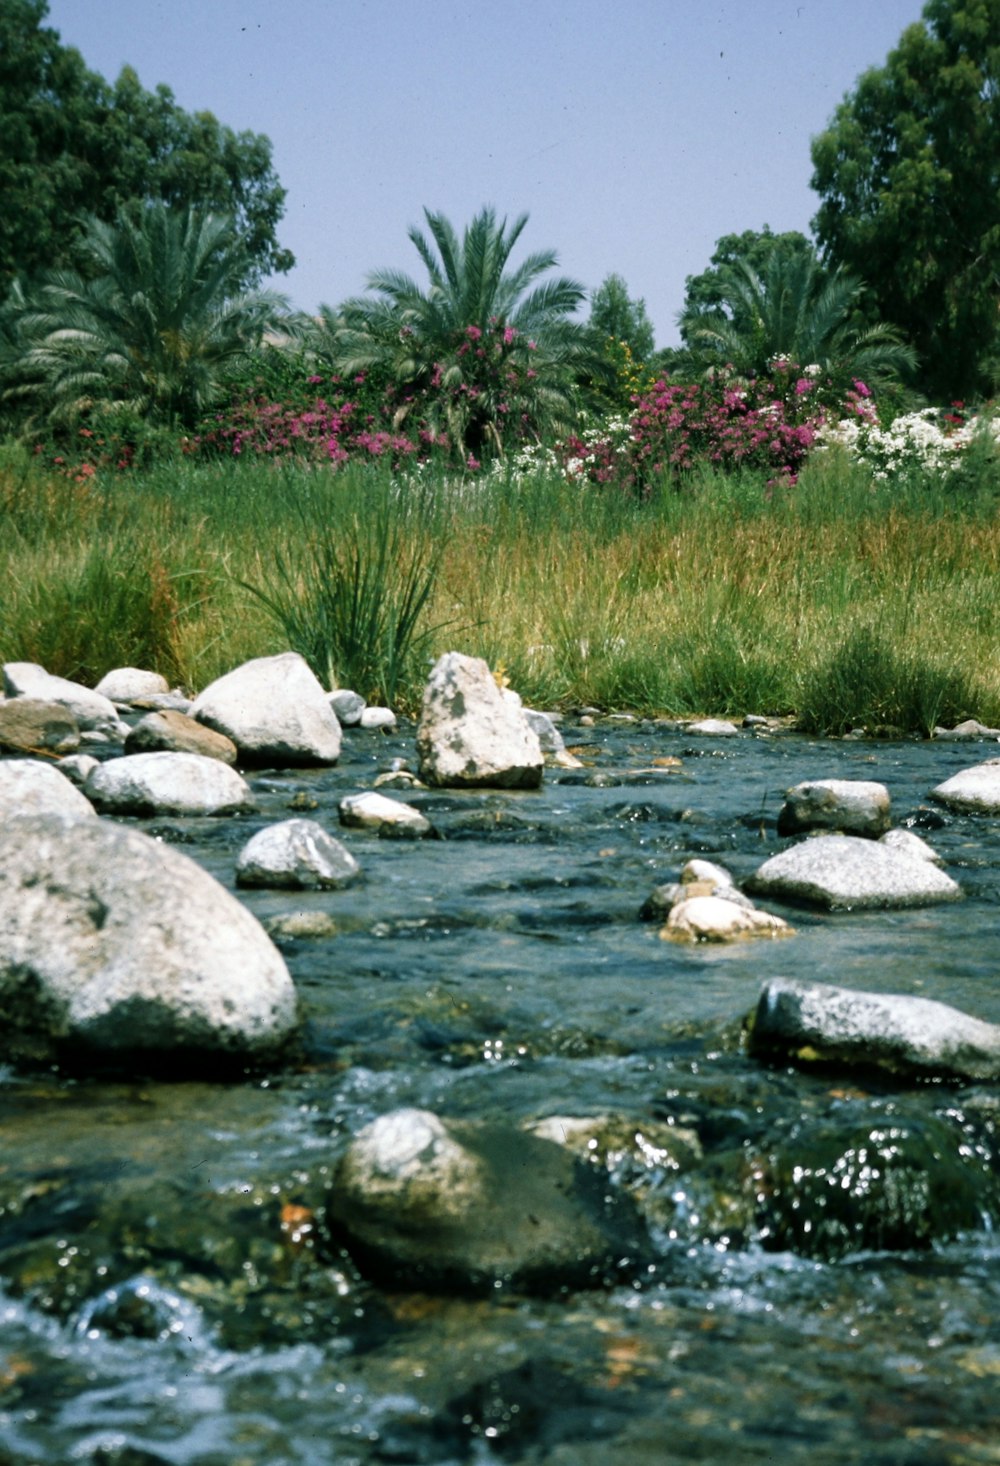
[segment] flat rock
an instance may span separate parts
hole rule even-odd
[[[166,694],[170,692],[169,685],[164,677],[156,672],[130,667],[121,667],[113,669],[104,675],[96,686],[95,691],[113,702],[130,704],[138,698]]]
[[[376,792],[364,792],[342,798],[338,807],[339,819],[344,826],[357,828],[403,830],[418,836],[427,836],[433,834],[433,827],[423,814],[412,806]]]
[[[114,703],[106,697],[76,682],[50,674],[38,664],[18,662],[3,664],[2,675],[4,692],[11,698],[25,697],[60,704],[68,710],[81,730],[92,730],[123,739],[127,730],[120,720]]]
[[[886,832],[890,825],[890,795],[884,784],[868,781],[826,779],[801,783],[786,791],[785,802],[778,816],[778,834],[784,836],[815,829],[835,830],[855,835],[877,838]]]
[[[221,815],[241,812],[253,807],[253,798],[248,784],[236,771],[216,759],[195,753],[159,751],[131,754],[100,764],[87,778],[84,788],[87,795],[102,812],[121,814]]]
[[[933,730],[932,737],[938,741],[970,741],[985,740],[996,741],[1000,740],[1000,729],[989,727],[974,719],[968,719],[958,724],[951,730],[936,726]]]
[[[960,898],[962,892],[956,882],[928,861],[899,852],[880,843],[851,835],[817,835],[791,847],[770,858],[743,884],[752,895],[810,903],[834,911],[915,907]]]
[[[602,1285],[636,1262],[646,1243],[633,1208],[626,1198],[610,1196],[606,1178],[556,1144],[504,1125],[446,1121],[430,1111],[403,1108],[380,1117],[356,1134],[338,1168],[328,1212],[362,1266],[376,1276],[412,1287],[477,1293],[509,1284],[552,1293],[568,1286]]]
[[[337,762],[341,747],[341,728],[326,693],[303,657],[291,651],[274,656],[256,659],[242,665],[210,684],[195,700],[190,709],[192,717],[232,739],[242,756],[258,761],[298,764]]]
[[[55,754],[69,754],[79,746],[80,738],[79,726],[71,711],[62,703],[26,696],[0,700],[0,751],[20,753],[43,751]]]
[[[351,853],[316,822],[308,819],[296,818],[265,827],[250,839],[239,854],[236,870],[237,884],[243,886],[312,889],[337,889],[349,884],[360,876],[360,867]]]
[[[958,812],[967,813],[1000,814],[1000,759],[992,759],[983,763],[958,772],[931,791],[930,798]]]
[[[725,737],[737,735],[739,731],[735,724],[727,720],[709,718],[696,721],[685,726],[685,733],[701,736]]]
[[[133,725],[125,740],[124,750],[126,754],[159,751],[194,753],[233,765],[237,758],[237,748],[231,739],[182,712],[164,709],[149,712]]]
[[[0,760],[0,824],[21,816],[51,814],[72,818],[94,818],[96,814],[93,804],[68,778],[53,765],[32,758]]]
[[[750,1052],[761,1055],[777,1055],[809,1062],[833,1062],[884,1067],[896,1073],[984,1081],[1000,1079],[1000,1025],[987,1023],[940,1002],[919,997],[857,991],[832,985],[775,978],[764,984],[749,1035]]]
[[[661,934],[665,939],[677,941],[723,943],[762,937],[789,936],[794,930],[781,918],[718,895],[705,894],[688,897],[673,905]]]
[[[79,1064],[88,1055],[132,1065],[150,1056],[180,1065],[189,1053],[227,1055],[239,1060],[269,1058],[288,1041],[298,1026],[295,990],[282,958],[250,912],[201,867],[174,848],[110,821],[43,815],[0,825],[0,1007],[4,1014],[0,1042],[7,1057],[69,1057]]]
[[[499,688],[485,660],[450,651],[441,657],[433,669],[425,689],[417,737],[420,777],[428,784],[451,787],[537,788],[542,780],[544,761],[538,738],[529,725],[517,695]]]

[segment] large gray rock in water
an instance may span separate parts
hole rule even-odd
[[[93,818],[96,812],[91,802],[68,778],[55,767],[39,760],[25,758],[0,761],[0,823],[5,823],[15,817],[45,814],[62,815],[68,818],[78,817]]]
[[[813,829],[837,830],[855,835],[877,838],[888,830],[890,823],[890,796],[885,786],[876,782],[832,779],[804,782],[788,790],[778,818],[779,835],[790,835]]]
[[[81,730],[92,730],[118,738],[124,738],[126,731],[111,700],[79,683],[52,675],[36,663],[5,663],[2,669],[3,689],[9,698],[26,697],[61,704],[70,712]]]
[[[357,861],[341,843],[332,837],[315,821],[300,818],[287,820],[265,827],[250,839],[239,854],[236,871],[237,884],[249,887],[316,889],[334,889],[346,886],[358,878],[360,871]]]
[[[985,1022],[939,1002],[919,997],[857,991],[831,985],[775,978],[764,985],[752,1023],[748,1044],[752,1053],[810,1061],[884,1067],[896,1073],[990,1081],[1000,1078],[1000,1025]]]
[[[405,1108],[377,1118],[354,1138],[339,1167],[329,1209],[331,1218],[346,1232],[351,1250],[375,1275],[407,1286],[475,1291],[508,1283],[553,1292],[567,1286],[598,1285],[636,1261],[643,1246],[639,1225],[628,1201],[609,1199],[607,1179],[553,1143],[501,1125],[447,1123],[431,1112]]]
[[[771,857],[743,884],[754,895],[809,903],[834,911],[915,907],[960,898],[961,889],[949,876],[925,859],[916,858],[874,841],[851,835],[814,836]]]
[[[182,1067],[186,1056],[211,1053],[241,1062],[268,1059],[286,1044],[298,1026],[294,986],[281,957],[251,913],[190,858],[134,829],[102,820],[42,816],[9,821],[0,828],[0,1045],[7,1058],[95,1058],[125,1064],[155,1060]]]
[[[325,692],[303,657],[291,651],[274,656],[251,660],[210,684],[194,701],[189,715],[233,740],[243,757],[281,763],[335,763],[341,750],[341,728]]]
[[[216,759],[199,754],[162,751],[132,754],[101,764],[87,777],[85,793],[102,812],[129,814],[221,815],[240,812],[253,806],[253,798],[247,782],[233,769]]]
[[[945,781],[931,792],[930,797],[952,809],[963,813],[1000,814],[1000,759],[992,759],[983,763],[961,771]]]
[[[22,753],[42,751],[54,754],[69,754],[79,746],[80,738],[78,724],[69,709],[60,703],[28,697],[0,698],[0,752],[12,751]]]
[[[536,788],[541,783],[544,760],[537,735],[531,730],[517,695],[500,690],[485,660],[450,651],[440,658],[433,669],[425,689],[417,739],[421,778],[430,784],[452,787],[475,787]]]

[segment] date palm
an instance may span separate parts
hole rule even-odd
[[[82,242],[81,270],[50,272],[22,301],[11,322],[17,345],[8,396],[41,405],[52,422],[70,421],[101,405],[128,409],[162,423],[189,427],[212,401],[224,369],[254,350],[284,310],[284,298],[272,292],[239,293],[238,283],[248,261],[229,218],[196,209],[177,210],[158,203],[111,225],[91,218]]]
[[[541,279],[558,264],[553,250],[532,253],[511,269],[509,259],[529,217],[521,214],[510,227],[488,207],[478,213],[459,238],[445,215],[424,211],[430,238],[415,226],[408,232],[428,275],[425,289],[405,272],[385,268],[368,276],[369,295],[347,300],[336,314],[325,310],[313,342],[314,349],[344,376],[381,368],[398,389],[397,426],[417,412],[432,428],[446,432],[455,451],[463,458],[484,450],[502,453],[508,443],[570,421],[575,407],[575,382],[593,355],[583,326],[571,318],[586,296],[582,286],[568,278]]]
[[[730,364],[741,377],[764,377],[775,357],[785,357],[801,366],[818,365],[843,387],[856,377],[876,386],[892,382],[915,365],[915,354],[891,325],[857,325],[857,315],[863,288],[860,282],[839,268],[827,272],[808,253],[790,254],[774,251],[760,275],[745,261],[735,263],[723,276],[721,308],[687,311],[679,318],[682,329],[700,366]]]

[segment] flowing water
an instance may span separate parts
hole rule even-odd
[[[641,1466],[675,1460],[885,1465],[1000,1462],[1000,1099],[995,1086],[891,1083],[869,1074],[767,1068],[745,1054],[740,1029],[766,978],[777,974],[932,997],[999,1023],[1000,824],[943,812],[926,797],[948,775],[990,756],[989,745],[813,741],[776,733],[701,740],[661,725],[607,721],[565,731],[584,768],[549,772],[540,792],[399,792],[426,813],[444,838],[420,843],[338,831],[363,865],[364,882],[338,893],[241,892],[262,921],[299,912],[328,918],[326,935],[278,938],[309,1017],[301,1053],[280,1073],[217,1083],[209,1072],[180,1082],[0,1070],[0,1464],[90,1462],[132,1466],[366,1466],[370,1463],[546,1462],[558,1466]],[[371,1119],[401,1105],[519,1125],[555,1116],[610,1116],[630,1140],[609,1156],[609,1184],[636,1197],[652,1236],[650,1253],[614,1286],[531,1297],[505,1288],[472,1299],[375,1287],[324,1230],[324,1199],[348,1138]],[[878,779],[890,788],[894,817],[932,842],[965,892],[964,902],[912,911],[833,915],[781,908],[797,935],[725,947],[678,947],[637,916],[645,897],[694,854],[725,864],[739,881],[782,845],[775,828],[784,789],[803,778]],[[337,833],[337,801],[413,750],[411,728],[391,735],[349,734],[337,769],[252,774],[259,812],[235,821],[156,819],[141,826],[187,851],[231,887],[236,851],[261,824],[303,812]]]

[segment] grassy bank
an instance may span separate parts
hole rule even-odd
[[[0,450],[0,660],[33,660],[58,673],[91,683],[113,664],[150,665],[191,690],[247,658],[298,645],[324,677],[413,711],[431,658],[451,646],[483,656],[536,706],[583,704],[664,714],[794,713],[806,728],[834,733],[858,725],[922,731],[969,716],[1000,725],[1000,517],[988,474],[958,489],[924,478],[888,490],[838,456],[816,459],[793,490],[772,491],[761,477],[701,477],[640,502],[559,480],[441,480],[400,485],[378,470],[311,471],[293,466],[169,463],[136,477],[79,484],[46,474],[14,449]]]

